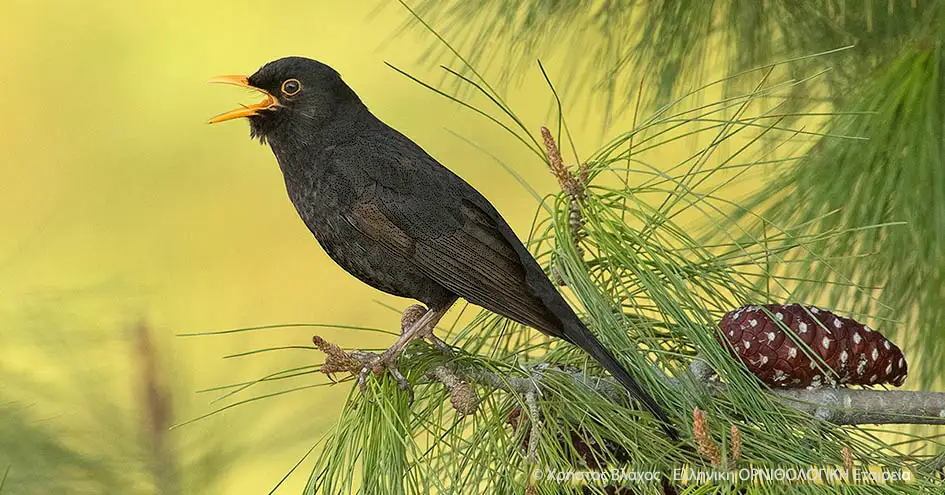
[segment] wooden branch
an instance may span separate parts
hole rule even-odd
[[[842,425],[871,424],[925,424],[938,425],[945,424],[945,393],[890,390],[871,390],[836,388],[822,388],[807,390],[776,390],[771,392],[792,408],[805,412],[825,421]]]
[[[768,393],[780,399],[786,406],[811,415],[819,419],[839,425],[875,424],[920,424],[941,425],[945,424],[945,393],[891,390],[877,390],[822,387],[802,389],[769,389]],[[689,370],[698,380],[708,385],[719,393],[725,390],[724,384],[712,381],[714,373],[709,365],[700,359],[696,359]]]
[[[767,391],[788,407],[837,425],[878,424],[916,424],[945,425],[945,393],[890,390],[872,390],[824,387],[813,389],[772,389]],[[525,396],[541,392],[544,375],[550,371],[566,374],[576,386],[589,387],[616,400],[624,400],[626,395],[621,387],[610,377],[588,375],[576,369],[556,366],[544,362],[527,370],[528,377],[503,376],[471,363],[438,365],[428,376],[429,380],[441,383],[449,389],[455,407],[459,402],[456,397],[465,397],[470,393],[469,382]],[[704,361],[697,359],[692,364],[690,375],[708,387],[713,395],[722,395],[726,389],[725,385],[713,379],[714,373]],[[364,352],[350,352],[343,356],[331,355],[333,361],[345,361],[348,369],[357,368],[349,363],[356,362],[366,365],[375,354]],[[433,346],[437,351],[450,356],[453,352],[443,346]],[[667,383],[678,388],[683,387],[678,379],[667,378]],[[457,408],[466,415],[472,413],[477,407]],[[338,354],[340,349],[332,349],[330,354]],[[316,343],[327,344],[321,339],[316,337]],[[344,366],[337,366],[330,371],[337,371]]]

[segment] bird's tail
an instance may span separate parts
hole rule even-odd
[[[582,333],[585,337],[574,343],[582,348],[616,379],[622,386],[628,390],[632,397],[638,401],[662,423],[661,427],[670,438],[675,441],[679,441],[679,435],[677,431],[672,425],[666,412],[652,396],[646,392],[609,350],[588,330],[584,328]]]

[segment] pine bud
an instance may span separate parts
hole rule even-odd
[[[848,446],[844,446],[841,450],[843,461],[844,468],[848,473],[852,473],[854,466],[854,462],[852,452]]]
[[[718,447],[711,437],[705,412],[695,407],[693,413],[693,429],[695,438],[701,454],[710,460],[713,465],[721,465],[721,453]]]
[[[414,304],[403,310],[401,321],[401,332],[404,333],[414,325],[428,310],[423,306],[418,304]]]
[[[741,457],[742,443],[742,436],[740,431],[736,425],[732,425],[730,431],[731,429],[731,459],[733,463],[739,461]]]
[[[475,413],[478,409],[480,403],[480,399],[477,393],[468,382],[463,381],[458,383],[450,389],[450,399],[452,407],[458,412],[463,415],[470,415]]]

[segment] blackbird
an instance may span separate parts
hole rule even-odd
[[[373,368],[394,370],[394,360],[411,339],[429,332],[459,297],[510,319],[579,346],[606,369],[676,437],[665,411],[637,382],[602,343],[584,325],[493,205],[469,184],[436,161],[417,144],[373,115],[334,69],[316,60],[289,56],[269,63],[250,76],[222,76],[210,80],[252,89],[264,94],[264,100],[211,118],[209,124],[244,117],[249,120],[252,137],[269,144],[282,171],[288,195],[306,225],[329,256],[346,271],[372,287],[397,296],[419,300],[430,309],[378,358]]]

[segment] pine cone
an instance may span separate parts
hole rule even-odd
[[[741,359],[751,371],[769,386],[783,388],[799,388],[826,384],[857,385],[875,385],[889,383],[898,387],[904,383],[907,373],[907,364],[900,349],[878,332],[853,320],[814,306],[768,304],[764,306],[746,306],[727,313],[720,322],[721,337],[728,341],[728,347],[734,356]],[[826,367],[817,359],[811,361],[810,352],[824,361]],[[799,347],[802,340],[810,349]]]

